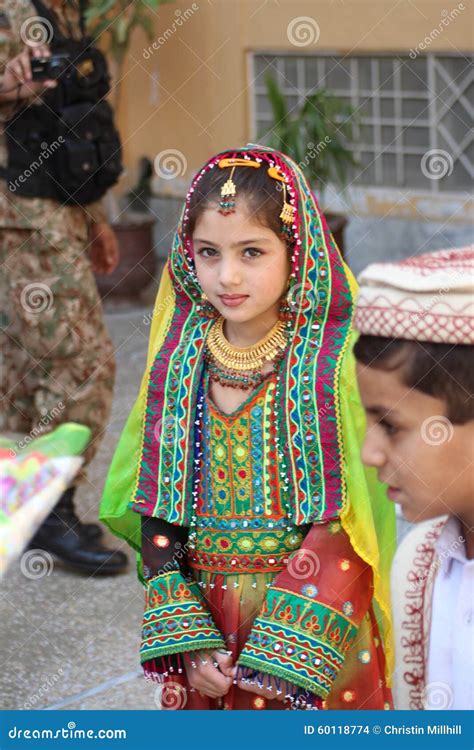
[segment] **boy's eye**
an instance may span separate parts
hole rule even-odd
[[[398,429],[396,426],[385,420],[380,420],[379,424],[380,424],[386,433],[386,434],[390,436],[394,436],[398,431]]]

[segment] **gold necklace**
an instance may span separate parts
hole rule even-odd
[[[285,332],[286,325],[284,321],[278,320],[264,338],[249,347],[241,348],[231,345],[225,337],[223,330],[224,319],[221,315],[216,321],[209,331],[207,338],[207,345],[210,353],[215,360],[228,369],[240,372],[247,371],[259,371],[266,361],[271,361],[284,350],[288,342]]]

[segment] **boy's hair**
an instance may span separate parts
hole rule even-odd
[[[281,188],[282,183],[269,176],[267,172],[267,165],[264,161],[259,168],[236,166],[232,179],[236,186],[236,206],[243,200],[248,211],[255,220],[281,236],[282,224],[280,217],[283,205],[283,192]],[[188,218],[186,224],[186,235],[192,236],[199,217],[204,211],[210,208],[215,208],[221,199],[220,191],[223,185],[230,177],[231,168],[223,168],[215,167],[204,174],[200,181],[196,182],[190,201]],[[294,242],[291,238],[284,237],[289,249],[293,246]]]
[[[463,424],[474,418],[474,347],[469,345],[456,345],[389,338],[361,334],[354,348],[355,357],[363,365],[387,371],[401,369],[402,381],[407,387],[412,388],[445,401],[448,419],[453,423]]]

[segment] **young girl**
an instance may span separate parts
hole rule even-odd
[[[395,536],[393,511],[372,474],[363,469],[359,456],[365,421],[356,390],[351,332],[355,281],[341,258],[323,216],[299,168],[283,154],[252,145],[215,156],[199,171],[190,188],[154,308],[147,369],[139,396],[122,435],[105,486],[100,515],[114,533],[126,539],[137,552],[138,575],[147,592],[141,644],[141,660],[146,676],[161,682],[161,707],[187,709],[387,709],[392,707],[388,676],[391,668],[388,576]]]

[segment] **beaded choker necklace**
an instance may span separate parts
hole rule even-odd
[[[279,320],[263,338],[250,347],[241,348],[231,345],[225,337],[223,330],[224,318],[220,317],[216,321],[208,333],[204,355],[209,368],[209,374],[211,379],[224,385],[245,390],[258,385],[275,371],[279,361],[283,356],[288,341],[285,329],[285,321]],[[268,373],[262,373],[261,369],[267,361],[273,361],[273,370]]]

